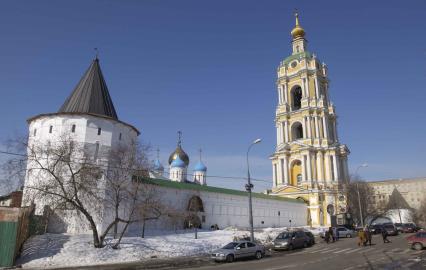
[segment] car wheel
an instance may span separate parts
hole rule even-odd
[[[351,238],[353,236],[351,234],[347,234],[346,237],[347,238]]]
[[[423,245],[420,243],[414,243],[412,246],[413,249],[418,250],[422,250],[423,249]]]
[[[255,255],[255,257],[258,261],[259,260],[264,256],[262,256],[262,252],[261,251],[257,251]]]
[[[289,252],[290,251],[293,250],[293,245],[291,243],[288,247]]]
[[[308,247],[308,243],[306,242],[304,242],[303,247],[303,248],[307,248]]]
[[[229,264],[230,263],[234,261],[234,256],[230,254],[231,255],[227,255],[226,260]]]

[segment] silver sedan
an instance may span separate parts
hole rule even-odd
[[[249,257],[253,257],[257,259],[261,259],[265,254],[265,248],[263,245],[259,245],[249,241],[236,241],[230,243],[219,249],[215,250],[211,253],[211,259],[217,261],[221,261],[232,262],[237,259]]]

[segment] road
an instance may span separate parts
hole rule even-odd
[[[357,239],[341,239],[334,243],[327,244],[319,238],[317,244],[309,248],[292,251],[274,252],[270,256],[258,261],[254,260],[249,260],[238,262],[231,264],[218,264],[211,266],[192,268],[202,270],[224,269],[243,270],[252,269],[275,270],[300,269],[335,269],[344,270],[367,269],[426,269],[426,251],[412,251],[407,245],[405,238],[408,235],[401,235],[388,238],[393,242],[384,244],[380,236],[378,235],[373,237],[373,246],[357,247]]]
[[[384,244],[380,235],[373,236],[373,246],[357,247],[357,239],[353,238],[345,238],[333,243],[326,244],[322,239],[317,239],[317,244],[309,248],[290,251],[272,252],[267,256],[260,260],[249,259],[232,263],[217,263],[213,262],[206,256],[183,258],[171,258],[166,260],[122,263],[98,266],[73,267],[69,268],[65,267],[59,269],[77,269],[82,270],[103,269],[107,270],[130,269],[138,270],[147,269],[175,269],[198,270],[225,270],[229,269],[236,270],[285,270],[300,269],[307,270],[311,269],[344,270],[371,269],[387,269],[391,270],[402,269],[426,269],[426,250],[416,251],[409,248],[405,239],[409,235],[405,234],[388,238],[393,242]]]

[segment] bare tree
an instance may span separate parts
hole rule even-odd
[[[132,181],[132,176],[141,172],[147,172],[147,168],[143,169],[145,165],[141,157],[147,153],[141,153],[141,148],[128,147],[127,149],[119,149],[111,151],[110,149],[92,149],[99,146],[79,143],[69,138],[64,136],[60,140],[43,144],[39,142],[33,143],[25,140],[18,143],[24,146],[27,151],[27,181],[24,188],[24,203],[28,204],[32,202],[43,205],[48,205],[53,209],[64,209],[82,214],[92,231],[94,247],[99,248],[104,247],[104,240],[110,230],[120,222],[125,224],[120,239],[130,223],[134,221],[134,214],[137,208],[137,198],[139,187],[138,181]],[[117,210],[106,228],[102,232],[98,232],[98,225],[105,220],[101,216],[104,206],[108,207],[112,206],[122,210],[120,215]],[[119,184],[112,185],[115,178]],[[11,159],[10,164],[16,164]],[[115,246],[119,244],[119,240]]]
[[[154,185],[144,184],[142,187],[139,206],[139,216],[142,223],[142,230],[141,237],[144,238],[145,234],[146,222],[154,220],[158,220],[161,216],[167,212],[165,205],[162,202],[161,198],[157,189]]]
[[[114,238],[118,237],[118,227],[120,222],[125,223],[125,229],[131,223],[136,221],[136,216],[140,201],[141,181],[134,181],[148,176],[149,160],[147,154],[150,146],[141,144],[133,141],[130,145],[120,145],[109,152],[109,165],[107,173],[105,174],[106,186],[105,199],[106,207],[114,213],[114,217],[115,223],[112,223]]]
[[[8,159],[4,159],[0,166],[0,194],[7,194],[15,190],[23,189],[24,182],[26,171],[26,147],[19,142],[27,141],[27,137],[24,137],[19,135],[15,135],[13,139],[8,139],[3,143],[5,155],[9,153],[13,158]]]
[[[368,217],[377,217],[383,214],[384,212],[381,206],[375,203],[374,198],[374,191],[371,186],[369,186],[367,182],[363,181],[359,176],[351,175],[351,180],[346,186],[347,197],[348,211],[352,216],[354,220],[357,224],[361,224],[361,215],[364,220]]]
[[[417,225],[418,227],[419,225],[422,226],[424,228],[426,225],[426,196],[422,201],[420,207],[414,211],[414,221]]]

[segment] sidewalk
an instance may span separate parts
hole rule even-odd
[[[81,269],[85,270],[98,269],[112,269],[116,270],[121,269],[153,269],[176,268],[187,268],[192,267],[203,266],[211,264],[214,265],[215,263],[210,260],[208,256],[205,255],[203,256],[181,257],[162,259],[153,258],[148,260],[129,262],[118,263],[108,264],[100,264],[85,266],[59,267],[53,267],[21,268],[24,269],[29,269],[40,270],[44,269],[57,270],[70,270]]]

